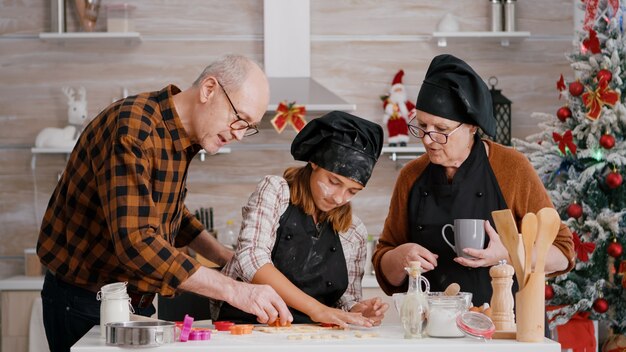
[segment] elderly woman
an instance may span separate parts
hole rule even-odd
[[[261,181],[243,209],[243,223],[235,256],[222,270],[226,275],[243,281],[272,286],[289,306],[295,323],[321,322],[341,325],[353,324],[367,327],[380,324],[388,307],[380,298],[362,299],[361,281],[364,273],[367,231],[361,220],[353,214],[350,201],[365,187],[382,149],[383,133],[381,126],[344,112],[334,111],[308,123],[293,140],[291,150],[294,159],[306,162],[304,166],[287,168],[283,176],[267,176]],[[224,302],[213,302],[211,312],[214,319],[253,323],[257,318]]]
[[[451,55],[441,55],[434,58],[430,65],[416,102],[416,115],[411,119],[410,130],[425,145],[426,153],[403,168],[398,176],[384,228],[373,259],[377,280],[387,294],[406,290],[406,274],[404,269],[409,261],[420,261],[426,278],[430,281],[432,291],[443,291],[450,283],[458,283],[463,291],[472,292],[475,306],[491,301],[492,290],[489,267],[509,256],[492,224],[491,211],[510,208],[518,224],[526,213],[553,206],[537,174],[525,156],[518,152],[489,140],[481,139],[477,134],[479,127],[488,135],[494,136],[496,126],[489,89],[475,71],[465,62]],[[452,223],[456,219],[483,219],[486,236],[484,249],[465,248],[464,252],[477,259],[468,259],[458,256],[444,241],[441,234],[444,224]],[[553,276],[568,271],[574,266],[574,252],[571,232],[561,223],[558,235],[547,256],[545,270]]]

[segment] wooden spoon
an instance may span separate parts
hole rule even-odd
[[[449,296],[456,296],[460,291],[460,285],[457,283],[451,283],[444,291],[444,295]]]
[[[540,209],[537,215],[538,224],[536,242],[536,263],[534,272],[545,272],[545,259],[549,249],[557,236],[561,222],[560,218],[557,211],[553,208],[547,207]]]
[[[520,290],[523,288],[524,282],[524,268],[521,261],[522,259],[518,253],[519,243],[520,241],[516,224],[512,213],[510,209],[505,209],[503,210],[493,211],[492,216],[497,230],[503,244],[507,250],[511,259],[511,264],[514,268]]]
[[[527,213],[523,218],[521,227],[522,237],[524,249],[524,285],[526,284],[531,273],[532,267],[532,253],[534,246],[537,233],[538,225],[538,221],[537,216],[533,213]]]

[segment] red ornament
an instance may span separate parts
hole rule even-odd
[[[622,245],[614,240],[607,248],[607,253],[611,256],[615,258],[616,258],[620,257],[623,252],[623,248]]]
[[[566,119],[572,116],[572,113],[569,107],[565,106],[560,108],[559,108],[557,112],[557,117],[560,121],[565,122]]]
[[[620,173],[613,171],[607,175],[605,181],[607,185],[610,189],[615,189],[619,187],[622,183],[623,179]]]
[[[546,284],[545,287],[545,299],[548,300],[552,299],[554,296],[554,290],[552,286],[548,284]]]
[[[581,205],[576,203],[572,203],[574,204],[569,205],[567,209],[567,215],[570,217],[576,218],[577,219],[581,217],[583,213],[583,209]]]
[[[583,93],[584,89],[584,88],[583,84],[578,81],[576,81],[569,84],[569,91],[571,95],[575,96],[579,96]]]
[[[611,81],[612,77],[612,73],[609,71],[605,69],[603,69],[599,71],[596,77],[597,77],[598,81],[603,81],[603,80],[607,82]]]
[[[615,137],[607,133],[607,134],[602,135],[599,141],[600,145],[604,148],[606,149],[610,149],[614,147],[615,143]]]
[[[595,300],[593,304],[593,309],[597,312],[601,314],[606,312],[609,308],[609,305],[607,300],[603,298],[599,298]]]

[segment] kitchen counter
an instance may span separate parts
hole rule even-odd
[[[444,338],[404,339],[402,328],[398,325],[389,325],[368,329],[338,330],[322,330],[318,332],[301,332],[267,333],[254,331],[249,335],[232,335],[227,332],[214,332],[210,341],[198,341],[178,342],[158,347],[148,348],[141,348],[141,352],[164,351],[191,351],[206,352],[207,350],[244,352],[249,351],[314,351],[337,352],[351,351],[366,352],[426,350],[436,352],[487,352],[491,351],[524,352],[560,352],[560,344],[546,338],[542,343],[523,343],[512,340],[491,340],[486,342],[468,337],[460,338]],[[104,339],[100,339],[100,329],[97,325],[70,349],[74,352],[95,352],[120,351],[119,347],[107,346]],[[321,335],[325,338],[299,340],[288,339],[293,335]],[[356,334],[376,334],[379,336],[358,338]]]
[[[379,285],[374,275],[366,275],[368,274],[364,275],[362,282],[362,288],[379,288]]]
[[[35,290],[40,291],[43,286],[44,276],[15,276],[9,278],[0,280],[0,291],[24,291]]]
[[[29,277],[31,276],[14,276],[4,279],[0,280],[0,291],[15,290],[41,290],[43,286],[44,276]],[[362,288],[378,288],[379,286],[374,275],[364,275],[362,283]]]

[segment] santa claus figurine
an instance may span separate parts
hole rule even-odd
[[[406,146],[409,140],[408,129],[409,116],[415,108],[415,105],[407,99],[407,95],[402,80],[404,74],[404,70],[399,70],[393,79],[389,95],[382,97],[384,110],[383,124],[387,126],[389,141],[389,146],[393,147],[398,146]]]

